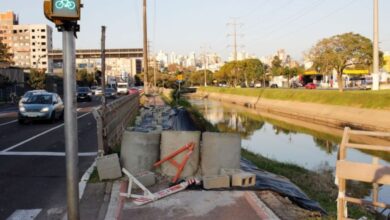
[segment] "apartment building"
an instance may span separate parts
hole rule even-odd
[[[4,13],[0,13],[0,31],[3,42],[10,48],[10,51],[13,55],[14,66],[24,68],[33,68],[46,69],[47,72],[52,72],[53,68],[52,63],[47,54],[52,50],[52,29],[50,26],[42,24],[30,24],[22,25],[18,24],[17,16],[12,12],[6,12]]]

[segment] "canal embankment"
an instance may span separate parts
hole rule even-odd
[[[359,97],[354,95],[348,95],[345,98],[347,105],[336,105],[337,102],[342,102],[342,99],[337,99],[336,102],[328,101],[323,101],[323,103],[309,102],[313,99],[296,98],[302,96],[302,94],[295,95],[291,95],[291,99],[288,99],[288,95],[284,94],[293,90],[287,90],[283,91],[283,95],[277,96],[281,99],[272,99],[264,97],[272,97],[267,89],[263,90],[258,90],[257,97],[255,92],[249,93],[243,93],[237,92],[237,89],[231,90],[222,90],[205,88],[201,88],[191,96],[195,96],[217,100],[223,102],[235,104],[240,106],[244,106],[255,111],[272,114],[322,125],[335,128],[343,128],[347,126],[356,129],[382,131],[390,131],[390,109],[381,96],[375,95],[362,96],[359,101]],[[377,102],[383,103],[379,106],[373,105]],[[310,96],[310,91],[306,91],[306,96]],[[312,93],[316,96],[321,95],[321,93]],[[383,93],[385,99],[388,95],[387,93]],[[351,99],[357,99],[354,103]],[[372,100],[363,100],[361,99],[374,99]],[[357,105],[360,101],[361,105]],[[351,103],[349,107],[347,103]],[[240,89],[244,91],[247,89]]]

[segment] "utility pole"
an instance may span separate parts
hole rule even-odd
[[[234,68],[235,81],[234,84],[237,85],[238,79],[237,63],[237,47],[238,49],[237,40],[237,27],[240,26],[240,27],[244,24],[240,23],[237,23],[237,18],[232,18],[232,21],[226,25],[231,26],[232,26],[233,29],[231,34],[228,34],[228,37],[232,37],[233,41],[233,45],[229,45],[233,48],[233,58],[235,63]],[[247,85],[247,80],[246,83]]]
[[[207,87],[207,68],[206,66],[208,62],[207,57],[207,47],[205,46],[203,47],[201,47],[203,55],[202,54],[203,61],[204,77],[204,86]]]
[[[105,61],[106,61],[105,56],[105,41],[106,35],[105,37],[106,28],[107,27],[103,26],[101,28],[101,68],[102,76],[101,85],[103,93],[102,99],[102,103],[103,113],[104,113],[106,105],[105,92],[106,88],[106,82],[105,77],[106,79],[105,72],[106,68]]]
[[[148,53],[148,49],[147,24],[147,0],[143,0],[143,52],[144,70],[144,88],[145,94],[148,94]]]
[[[374,23],[373,42],[373,84],[372,89],[375,90],[379,90],[379,24],[378,13],[379,15],[378,8],[378,0],[374,0]]]

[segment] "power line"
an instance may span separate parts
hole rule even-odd
[[[236,63],[237,65],[237,48],[239,47],[237,43],[237,36],[241,36],[243,35],[238,35],[238,28],[243,26],[243,24],[236,21],[239,19],[235,18],[231,18],[232,21],[227,24],[227,25],[232,27],[232,33],[227,35],[229,36],[227,37],[232,37],[233,43],[234,44],[228,46],[231,46],[233,49],[233,58],[235,62],[234,63],[234,71],[235,79],[234,83],[236,87],[237,84],[238,78],[238,73]],[[244,82],[247,84],[247,81]],[[240,47],[242,47],[241,45]]]

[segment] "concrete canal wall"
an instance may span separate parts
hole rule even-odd
[[[273,100],[261,98],[227,94],[217,93],[198,92],[190,96],[203,97],[247,107],[259,112],[266,112],[277,115],[306,121],[331,127],[342,128],[348,126],[357,129],[383,131],[390,131],[390,111],[369,109],[350,107],[330,105],[319,104],[300,102]]]

